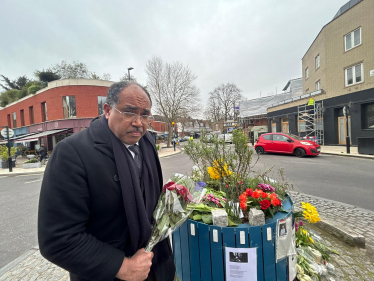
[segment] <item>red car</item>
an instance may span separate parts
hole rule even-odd
[[[268,133],[260,135],[255,145],[255,150],[257,154],[261,154],[267,152],[293,154],[299,157],[304,157],[305,155],[316,156],[320,154],[320,146],[314,142],[307,140],[295,135],[282,133]]]

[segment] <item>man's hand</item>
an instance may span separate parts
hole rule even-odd
[[[144,281],[148,277],[152,263],[152,259],[154,254],[152,252],[148,253],[143,248],[137,251],[133,257],[129,258],[125,258],[119,271],[116,276],[118,278],[122,280],[131,281]]]

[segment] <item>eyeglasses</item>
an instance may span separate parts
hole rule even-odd
[[[136,121],[139,115],[135,113],[129,112],[122,112],[117,109],[117,108],[114,107],[112,108],[119,112],[122,116],[122,117],[125,121],[129,121],[134,122]],[[140,115],[140,122],[143,123],[150,123],[153,121],[154,117],[149,115]]]

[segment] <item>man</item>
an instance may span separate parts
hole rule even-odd
[[[45,144],[41,144],[41,146],[38,151],[38,152],[40,156],[40,162],[42,162],[42,160],[46,157],[47,153],[47,151],[44,145]]]
[[[150,119],[151,99],[146,90],[137,83],[127,81],[114,84],[109,88],[103,116],[92,121],[90,127],[62,141],[57,145],[47,166],[41,189],[38,224],[39,247],[42,255],[49,260],[70,272],[71,280],[117,280],[138,281],[143,280],[172,281],[175,274],[173,258],[168,238],[157,244],[152,253],[145,252],[144,248],[151,233],[152,215],[162,188],[162,173],[154,142],[147,130]]]

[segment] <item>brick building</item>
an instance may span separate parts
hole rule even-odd
[[[354,146],[358,143],[357,137],[374,137],[374,5],[374,1],[368,0],[351,0],[340,8],[332,20],[324,26],[302,59],[303,87],[303,95],[295,99],[290,100],[278,105],[271,106],[267,111],[269,131],[286,132],[302,135],[320,132],[321,142],[329,145],[345,144],[347,134],[351,135],[351,141]],[[343,107],[348,108],[348,121],[343,111]],[[311,97],[314,101],[314,105],[307,106]],[[348,122],[348,133],[346,128]]]
[[[78,79],[69,79],[65,80],[58,80],[48,83],[48,87],[44,88],[33,95],[29,95],[0,109],[0,126],[8,126],[13,129],[15,143],[21,143],[33,150],[38,148],[41,144],[45,144],[49,150],[52,150],[54,145],[59,141],[72,134],[80,131],[88,127],[91,120],[103,113],[103,105],[105,101],[108,89],[114,82],[98,80]]]

